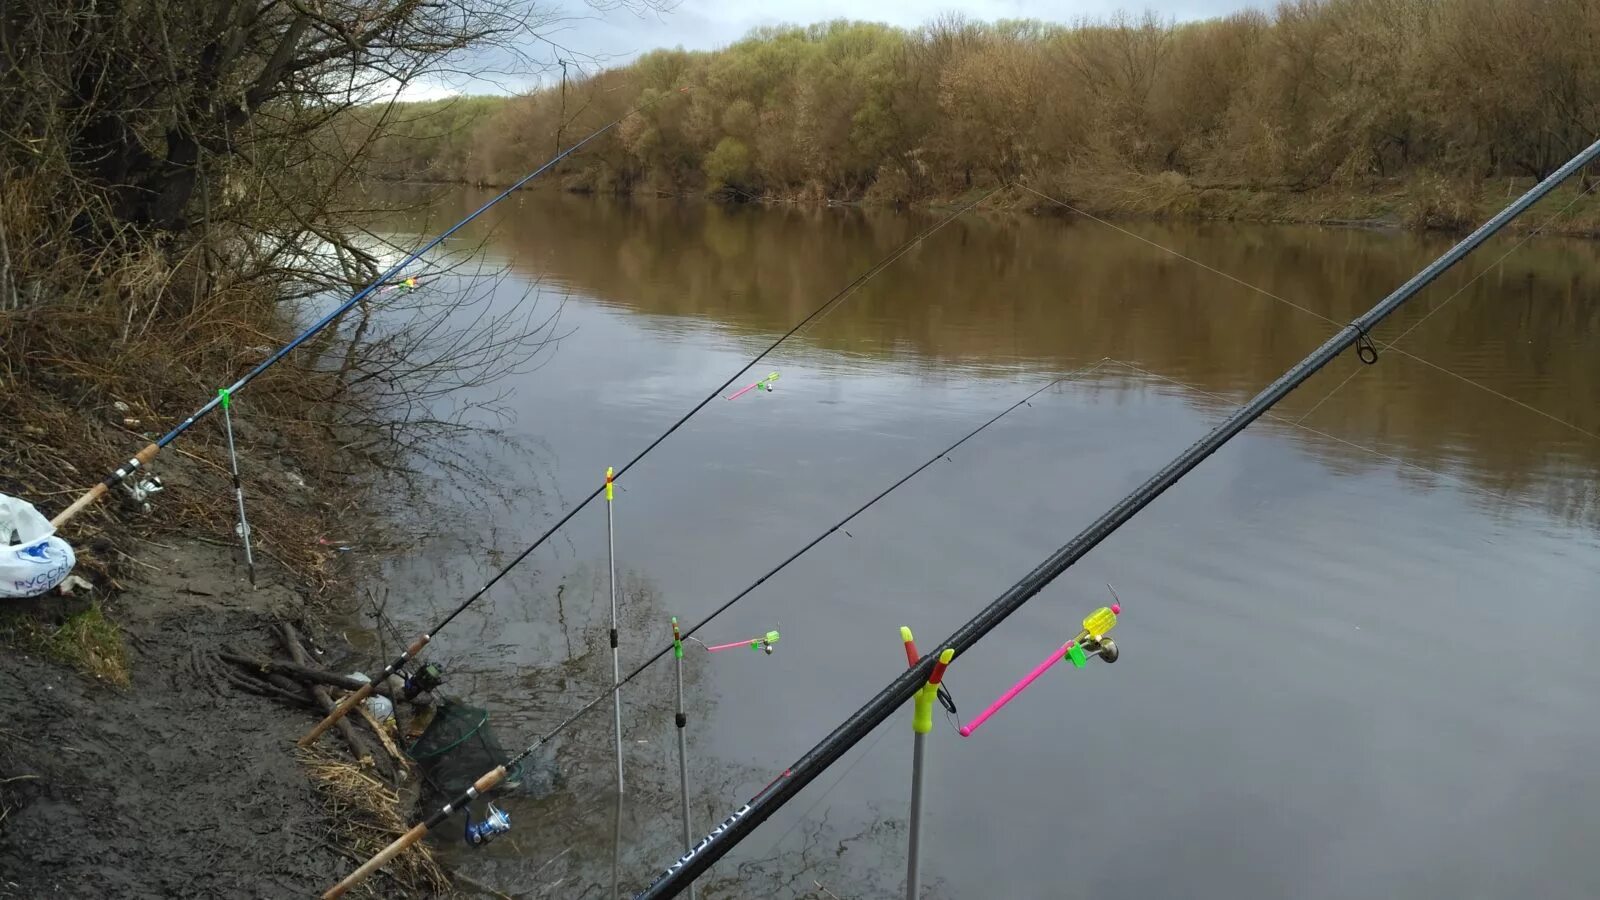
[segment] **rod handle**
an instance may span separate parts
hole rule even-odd
[[[367,682],[359,689],[343,698],[324,718],[297,742],[299,748],[309,748],[327,731],[346,715],[357,704],[363,701],[375,691],[375,683]]]
[[[420,841],[429,832],[428,824],[424,822],[416,825],[320,896],[325,900],[333,900],[340,897],[385,865],[401,852]]]
[[[406,649],[405,653],[382,673],[379,678],[368,682],[354,692],[344,698],[310,731],[297,741],[297,747],[308,748],[356,706],[370,696],[375,691],[378,681],[385,679],[407,660],[415,657],[431,641],[431,636],[423,633]]]
[[[465,792],[402,835],[336,885],[322,895],[323,900],[338,898],[382,867],[407,848],[415,844],[433,828],[441,823],[456,811],[466,808],[473,800],[484,795],[500,783],[509,772],[504,765],[496,767],[483,775]]]
[[[147,466],[161,450],[157,443],[150,443],[139,451],[132,460],[135,465],[124,468],[88,490],[64,510],[51,520],[52,527],[59,529],[84,509],[93,504],[107,493],[110,487],[137,468]]]

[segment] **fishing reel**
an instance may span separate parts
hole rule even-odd
[[[412,672],[400,671],[403,681],[402,695],[408,701],[414,700],[420,693],[430,692],[441,686],[444,680],[444,675],[442,670],[437,664],[430,662],[417,666]]]
[[[472,814],[470,806],[466,810],[465,838],[467,845],[480,849],[493,841],[497,837],[510,831],[511,825],[508,813],[497,807],[492,801],[487,804],[484,818],[475,823],[472,819]]]
[[[148,501],[151,496],[163,490],[165,486],[160,478],[152,473],[143,478],[133,481],[124,481],[119,483],[127,502],[136,509],[146,514],[151,513],[151,505]]]

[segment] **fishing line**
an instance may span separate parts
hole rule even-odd
[[[622,476],[708,404],[721,397],[723,392],[746,372],[807,325],[844,301],[875,276],[948,224],[1001,190],[1003,186],[994,188],[935,222],[874,264],[771,343],[705,396],[610,477],[564,514],[540,536],[491,577],[484,585],[463,601],[430,631],[422,634],[392,662],[373,683],[345,697],[330,713],[297,743],[302,747],[308,747],[356,705],[370,695],[376,683],[380,683],[430,642],[434,636],[481,597],[585,507],[607,490],[614,480]],[[649,659],[653,662],[672,648],[670,646]],[[630,675],[614,687],[619,688],[634,676]],[[688,634],[701,627],[697,624]]]
[[[1443,301],[1430,310],[1389,343],[1390,348],[1403,340],[1434,315],[1448,305],[1487,274],[1502,264],[1506,259],[1519,250],[1533,238],[1571,210],[1580,200],[1600,185],[1598,180],[1584,188],[1564,207],[1523,236],[1509,249],[1487,266],[1483,268]],[[1363,367],[1356,367],[1337,385],[1300,417],[1296,424],[1303,423],[1359,374],[1363,371]],[[1511,398],[1505,398],[1534,412],[1552,419],[1549,415]],[[1600,440],[1600,436],[1589,434],[1591,438]]]
[[[1297,303],[1187,255],[1078,208],[1064,201],[1052,197],[1017,181],[1016,186],[1085,218],[1105,226],[1179,259],[1183,260],[1273,300],[1341,329],[1349,327],[1349,323],[1344,323]],[[1406,350],[1398,348],[1395,341],[1381,344],[1385,351],[1390,351],[1448,375],[1484,392],[1536,414],[1590,439],[1600,442],[1600,435],[1530,405]],[[1368,348],[1372,342],[1367,329],[1361,327],[1359,339],[1366,341]],[[1491,269],[1506,257],[1502,257],[1479,273],[1478,277]],[[1444,302],[1447,303],[1477,279],[1476,277]],[[1363,362],[1376,362],[1376,351],[1370,360],[1363,356]],[[1355,377],[1353,373],[1345,379],[1344,384]],[[1568,209],[1577,202],[1576,198],[1568,205]],[[1539,228],[1548,226],[1549,220]],[[1531,234],[1524,238],[1523,242],[1530,238]],[[1520,242],[1512,251],[1521,246]]]
[[[608,689],[596,695],[505,763],[484,775],[468,790],[436,811],[323,895],[325,899],[337,897],[378,869],[402,850],[421,839],[425,834],[500,782],[511,769],[564,731],[593,708],[631,682],[651,665],[673,651],[679,640],[690,640],[691,636],[827,538],[901,486],[1015,410],[1056,385],[1088,375],[1100,369],[1110,358],[1103,358],[1093,364],[1046,383],[998,413],[916,467],[800,548],[653,655]],[[346,697],[364,699],[359,691]],[[710,396],[714,397],[727,387],[726,383]],[[773,782],[786,778],[787,772]],[[362,689],[370,691],[370,685],[364,685]]]
[[[779,838],[774,844],[772,850],[774,859],[778,857],[778,852],[784,843],[799,826],[807,822],[820,804],[837,788],[860,763],[872,754],[885,735],[889,734],[893,729],[883,728],[857,757],[840,775],[801,815]]]
[[[226,389],[229,395],[237,393],[257,377],[364,299],[390,287],[397,274],[529,182],[634,115],[649,108],[671,94],[661,95],[634,107],[516,181],[512,185],[446,230],[407,255],[364,288],[349,298],[249,371]],[[218,394],[159,439],[149,444],[83,495],[52,520],[52,525],[59,528],[125,478],[153,460],[158,453],[220,404],[223,394]]]
[[[1042,386],[997,414],[912,470],[814,538],[717,608],[695,625],[682,632],[682,640],[694,640],[694,634],[837,531],[898,488],[1030,400],[1059,383],[1079,378],[1092,373],[1108,362],[1108,358]],[[669,643],[639,665],[610,689],[594,697],[507,763],[508,768],[524,759],[558,735],[597,704],[639,676],[651,665],[673,651],[673,644]]]
[[[1090,366],[1057,379],[1039,388],[994,416],[912,470],[814,538],[713,611],[699,622],[682,633],[683,640],[694,640],[693,635],[806,553],[895,490],[1013,411],[1055,385],[1093,373],[1110,360],[1103,359]],[[631,682],[651,665],[673,650],[673,644],[668,644],[639,665],[609,690],[593,698],[524,750],[508,764],[508,768],[531,754],[563,731],[590,709],[617,690]]]
[[[786,770],[787,774],[734,812],[697,846],[673,863],[634,900],[657,900],[674,896],[730,850],[921,690],[943,651],[965,652],[1201,463],[1356,342],[1358,334],[1369,331],[1579,169],[1600,157],[1600,144],[1597,140],[1328,339],[1109,509],[1005,591],[913,667],[899,675]]]
[[[1303,424],[1295,419],[1269,412],[1262,416],[1288,426],[1371,455],[1379,459],[1453,483],[1469,492],[1478,494],[1487,499],[1499,501],[1503,498],[1461,477],[1439,470],[1433,469]],[[1197,385],[1164,375],[1124,361],[1112,359],[1109,364],[1119,366],[1154,380],[1165,382],[1203,396],[1225,402],[1233,402],[1233,398],[1210,391]]]

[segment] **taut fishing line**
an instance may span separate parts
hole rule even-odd
[[[1600,435],[1560,418],[1397,346],[1398,342],[1439,309],[1443,307],[1571,207],[1586,194],[1587,190],[1580,194],[1565,208],[1535,229],[1426,315],[1391,342],[1377,344],[1387,351],[1391,351],[1465,383],[1479,390],[1529,411],[1599,443]],[[1348,327],[1343,323],[1169,247],[1124,228],[1019,182],[1016,186],[1067,210],[1226,279],[1268,298],[1339,328]],[[1365,344],[1363,362],[1376,362],[1376,350],[1367,328],[1358,326],[1357,341]],[[1360,372],[1359,367],[1307,412],[1307,417]]]
[[[376,279],[269,356],[159,439],[149,444],[75,501],[52,520],[52,525],[58,529],[79,512],[93,503],[126,477],[152,461],[158,453],[222,403],[223,398],[235,395],[257,377],[367,297],[399,285],[415,287],[416,283],[410,279],[397,283],[392,282],[401,271],[531,181],[632,116],[649,108],[672,94],[664,94],[631,109],[615,120],[603,126],[529,173],[449,228],[410,253]]]
[[[1392,348],[1465,292],[1473,285],[1573,208],[1578,202],[1600,185],[1599,180],[1580,190],[1563,208],[1529,231],[1496,259],[1481,269],[1459,288],[1409,326],[1400,335],[1388,342],[1387,347]],[[1302,424],[1360,374],[1364,367],[1356,367],[1346,377],[1300,417],[1295,424]],[[1513,398],[1501,396],[1505,399],[1592,438],[1600,438]],[[1480,386],[1461,376],[1455,376],[1475,386]]]
[[[390,845],[325,894],[324,898],[339,897],[450,816],[499,783],[511,769],[564,731],[590,710],[632,681],[651,665],[674,650],[681,640],[693,640],[692,635],[858,516],[913,478],[1009,414],[1052,387],[1093,373],[1112,360],[1104,358],[1089,366],[1056,379],[1038,388],[998,413],[916,467],[807,543],[720,606],[694,626],[674,636],[675,640],[656,652],[610,688],[596,695],[505,763],[481,777],[471,788],[442,807]],[[786,773],[775,781],[782,781]]]
[[[1596,141],[1416,274],[1297,363],[1029,572],[906,672],[892,681],[798,760],[780,778],[721,822],[711,834],[665,869],[635,900],[658,900],[675,896],[922,689],[943,650],[963,653],[1212,454],[1368,332],[1564,180],[1600,156],[1600,141]]]
[[[498,571],[478,590],[464,600],[431,630],[420,635],[368,685],[344,698],[331,712],[298,742],[301,747],[309,746],[367,696],[381,683],[427,645],[435,635],[481,597],[585,507],[607,490],[614,480],[622,476],[703,408],[716,399],[747,371],[807,325],[844,301],[871,279],[942,228],[1003,188],[996,187],[948,214],[914,236],[874,264],[771,343],[710,392],[620,468],[564,514],[540,536]],[[652,657],[652,662],[664,654],[665,650]]]
[[[1370,455],[1383,461],[1449,482],[1488,501],[1503,502],[1504,498],[1464,478],[1445,471],[1428,467],[1304,424],[1295,419],[1269,412],[1262,417],[1318,437]],[[1233,402],[1231,398],[1195,384],[1161,374],[1123,360],[1110,360],[1107,364],[1124,368],[1143,377],[1180,387],[1193,394],[1225,402]]]

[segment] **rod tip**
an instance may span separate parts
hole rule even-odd
[[[906,626],[901,626],[899,630],[901,638],[904,643],[911,643],[913,640],[913,635],[911,629]]]
[[[970,736],[973,730],[970,725],[965,725],[958,728],[958,733],[964,738]]]

